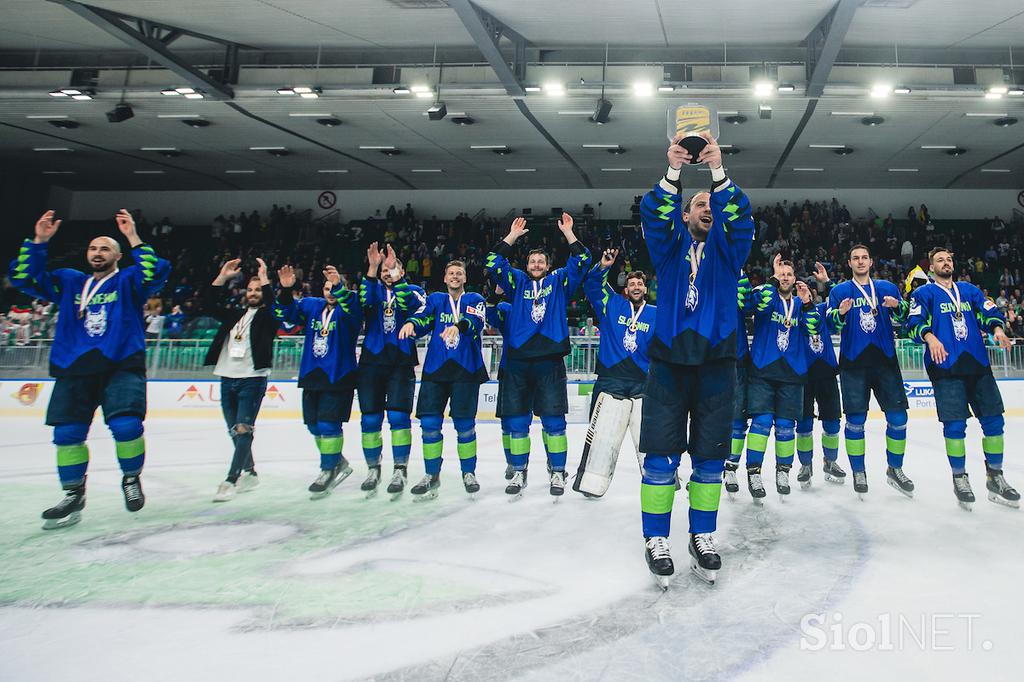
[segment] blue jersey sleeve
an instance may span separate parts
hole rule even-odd
[[[293,289],[290,287],[282,287],[279,292],[272,306],[272,313],[279,323],[285,323],[293,325],[304,324],[304,320],[300,319],[300,314],[299,307],[294,298]]]
[[[558,271],[558,280],[564,288],[566,299],[571,298],[583,281],[588,271],[591,260],[590,250],[578,240],[570,246],[571,253],[567,265]]]
[[[755,229],[750,202],[744,192],[727,178],[724,182],[713,189],[710,200],[713,218],[712,230],[722,230],[732,247],[735,266],[740,267],[746,262],[753,242]]]
[[[608,305],[611,299],[615,294],[608,282],[609,269],[598,264],[586,276],[583,283],[584,292],[592,306],[600,323],[607,317]]]
[[[754,306],[754,315],[757,320],[766,317],[770,317],[774,308],[776,302],[779,297],[777,289],[771,284],[765,284],[756,288],[753,293],[755,301]]]
[[[968,285],[970,289],[970,300],[975,311],[975,315],[979,325],[982,330],[988,333],[993,333],[997,327],[1005,327],[1005,318],[1002,312],[994,302],[986,298],[981,290],[976,286],[972,285]]]
[[[433,331],[436,319],[436,305],[438,300],[437,296],[433,295],[428,297],[424,303],[410,316],[407,318],[407,322],[412,324],[417,338],[422,337]]]
[[[486,257],[485,268],[494,284],[501,287],[506,297],[513,300],[518,290],[527,277],[524,272],[511,266],[506,255],[511,248],[503,241],[498,243]]]
[[[927,287],[921,287],[913,292],[906,324],[909,338],[920,343],[924,343],[924,338],[927,333],[933,333],[931,308],[932,302],[930,292]]]
[[[372,278],[367,276],[362,279],[360,283],[359,294],[360,305],[364,308],[373,308],[381,301],[380,290],[383,286],[377,278]]]
[[[485,301],[480,294],[465,294],[470,297],[467,301],[465,313],[461,318],[463,323],[460,329],[460,333],[464,334],[471,338],[475,339],[481,337],[485,324]]]
[[[650,190],[643,198],[640,205],[641,223],[644,237],[653,262],[657,266],[670,258],[683,242],[688,242],[689,234],[682,222],[682,198],[677,188],[672,186],[667,180],[663,179]]]
[[[13,286],[20,291],[35,298],[40,298],[53,302],[59,302],[62,290],[63,271],[59,270],[51,273],[46,270],[48,255],[48,243],[37,244],[26,239],[20,247],[18,256],[9,265],[9,277]]]
[[[132,249],[132,255],[137,267],[132,274],[132,284],[144,299],[157,294],[164,287],[170,274],[171,267],[169,261],[158,257],[152,247],[145,242]]]

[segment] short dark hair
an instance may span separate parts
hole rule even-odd
[[[702,190],[697,192],[690,196],[685,205],[683,209],[683,213],[688,213],[695,198],[700,195],[705,193],[710,194],[707,190]]]
[[[933,262],[934,258],[938,253],[943,252],[949,253],[951,257],[954,255],[952,251],[944,247],[939,246],[931,249],[928,254],[929,262]]]
[[[527,257],[528,260],[530,256],[537,254],[542,255],[545,257],[546,262],[550,263],[550,258],[547,253],[544,249],[537,248],[529,251]]]
[[[854,250],[862,249],[866,251],[871,258],[871,253],[869,248],[863,244],[854,244],[849,250],[848,255],[848,259],[852,258],[852,254]]]
[[[783,260],[781,261],[780,262],[780,266],[786,266],[794,269],[795,271],[795,267],[792,261],[788,260]]]
[[[632,279],[641,279],[646,285],[647,279],[647,275],[642,271],[637,270],[629,272],[626,276],[626,282]]]
[[[261,281],[259,276],[257,275],[251,275],[247,281],[247,285],[253,281]]]
[[[446,264],[444,271],[446,273],[449,268],[454,267],[458,267],[462,268],[464,272],[468,271],[464,262],[456,259],[451,261]]]

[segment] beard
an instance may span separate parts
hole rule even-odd
[[[262,296],[246,296],[246,302],[249,307],[258,307],[262,302]]]
[[[111,267],[112,263],[108,261],[94,261],[90,260],[89,264],[93,272],[100,272],[108,269]]]

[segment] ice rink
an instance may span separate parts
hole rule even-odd
[[[644,563],[639,522],[638,470],[628,438],[611,489],[604,499],[589,502],[570,490],[558,504],[547,493],[539,431],[534,434],[531,484],[522,499],[511,504],[504,493],[503,461],[497,424],[479,425],[481,494],[468,501],[458,477],[453,434],[446,424],[446,460],[440,498],[426,503],[365,497],[357,488],[366,470],[359,448],[358,424],[347,425],[345,453],[356,470],[329,498],[311,502],[306,491],[319,462],[310,437],[296,421],[269,420],[257,425],[255,455],[262,486],[223,505],[210,502],[231,455],[223,425],[213,420],[152,420],[147,423],[146,508],[134,516],[124,511],[112,440],[99,423],[92,429],[88,503],[79,526],[42,532],[39,512],[60,500],[49,430],[38,419],[0,419],[5,435],[0,452],[0,680],[248,680],[539,680],[1020,679],[1023,593],[1017,576],[1024,565],[1021,512],[988,502],[976,423],[968,431],[968,468],[978,501],[970,514],[956,506],[938,422],[919,418],[909,422],[906,469],[918,487],[913,501],[884,485],[884,424],[868,421],[869,497],[859,502],[851,486],[824,483],[817,451],[814,485],[781,502],[771,486],[764,508],[753,506],[744,487],[734,501],[723,494],[717,541],[724,565],[714,588],[701,583],[687,570],[685,490],[677,493],[674,542],[677,574],[667,593],[656,588]],[[1009,483],[1024,489],[1024,466],[1019,457],[1024,418],[1008,418],[1006,470]],[[585,427],[571,424],[569,470],[575,471]],[[422,475],[418,432],[415,427],[411,483]]]

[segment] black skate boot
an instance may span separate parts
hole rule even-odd
[[[44,520],[43,529],[50,530],[68,527],[77,524],[81,518],[81,511],[85,508],[86,497],[85,480],[80,485],[65,488],[65,497],[56,505],[44,511],[41,516]]]
[[[893,488],[910,498],[913,498],[915,486],[913,482],[906,475],[901,468],[888,467],[886,473],[887,483]]]
[[[527,485],[527,471],[525,470],[515,471],[513,475],[505,489],[506,494],[510,495],[512,501],[520,498],[524,489]]]
[[[505,480],[511,480],[514,474],[514,469],[511,464],[507,464],[504,474]]]
[[[142,488],[140,475],[133,475],[131,476],[123,476],[121,486],[124,497],[126,509],[130,512],[136,512],[142,509],[145,503],[145,496]]]
[[[812,465],[806,464],[801,466],[798,472],[797,480],[803,490],[811,487],[811,481],[813,472]]]
[[[739,489],[736,473],[738,469],[738,464],[727,460],[723,473],[723,479],[726,492],[731,495],[737,493]]]
[[[691,534],[689,545],[689,552],[691,559],[691,568],[696,575],[709,584],[714,585],[718,571],[721,567],[721,560],[713,543],[712,535],[709,533]]]
[[[1001,469],[992,469],[986,463],[986,487],[988,491],[988,499],[995,503],[1014,508],[1020,508],[1020,494],[1006,482]]]
[[[423,478],[409,490],[414,497],[414,501],[420,502],[435,499],[438,495],[440,483],[439,474],[425,474]]]
[[[762,480],[760,466],[747,466],[748,490],[752,497],[755,504],[759,506],[763,504],[763,499],[766,495]]]
[[[465,491],[473,498],[475,495],[481,489],[475,473],[471,472],[467,472],[462,475]]]
[[[869,488],[867,482],[866,471],[853,471],[854,492],[858,495],[859,499],[864,500]]]
[[[674,564],[670,554],[669,543],[667,537],[656,536],[645,538],[645,556],[650,571],[655,581],[662,590],[666,590],[670,579],[674,572]]]
[[[308,491],[312,494],[310,499],[320,499],[330,494],[333,489],[352,473],[352,468],[343,456],[338,465],[331,469],[327,470],[321,470],[318,476],[313,483],[309,486]]]
[[[846,472],[839,466],[835,460],[824,460],[823,473],[826,481],[836,484],[845,484]]]
[[[549,493],[557,498],[564,495],[566,475],[564,471],[552,471],[550,474],[550,482]]]
[[[376,495],[381,479],[381,469],[380,465],[368,467],[368,473],[366,478],[361,484],[360,489],[366,494],[366,498],[370,498]]]
[[[791,469],[791,465],[778,465],[776,471],[776,485],[778,494],[784,496],[789,495],[791,491],[789,480],[789,473]]]
[[[387,493],[391,494],[391,500],[395,501],[403,494],[407,480],[407,470],[405,465],[396,465],[394,471],[393,476],[387,488]]]
[[[967,473],[960,474],[953,474],[954,492],[956,496],[959,506],[966,511],[971,511],[976,498],[972,490]]]

